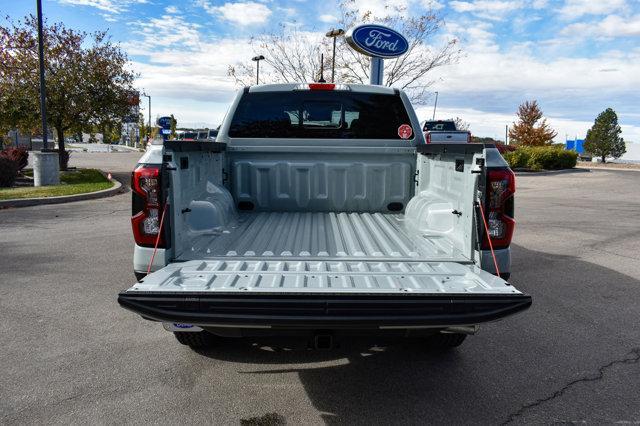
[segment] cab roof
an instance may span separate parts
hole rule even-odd
[[[359,93],[395,94],[397,89],[388,86],[353,84],[346,84],[336,83],[336,90],[346,90]],[[304,86],[308,84],[321,84],[319,83],[283,83],[281,84],[276,84],[254,85],[249,87],[248,89],[250,93],[274,92],[284,92],[296,90],[299,90],[300,86]]]

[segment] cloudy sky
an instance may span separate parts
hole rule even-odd
[[[640,143],[640,0],[357,0],[355,4],[362,10],[383,11],[386,4],[405,5],[408,13],[418,13],[430,4],[447,23],[433,43],[452,37],[459,38],[464,53],[458,63],[439,70],[433,90],[439,91],[438,118],[459,116],[470,123],[473,134],[504,139],[504,126],[513,122],[517,105],[526,99],[537,99],[550,123],[558,132],[558,140],[584,135],[598,113],[609,106],[617,110],[625,139]],[[135,69],[141,76],[136,85],[151,95],[153,116],[174,113],[181,126],[213,126],[219,124],[236,87],[227,74],[228,65],[250,58],[254,53],[248,45],[248,38],[281,25],[297,25],[305,31],[325,32],[335,22],[336,8],[335,0],[97,0],[43,0],[44,14],[51,21],[61,21],[69,26],[89,31],[108,28],[112,36],[128,53]],[[0,0],[0,14],[16,18],[34,12],[34,1]],[[417,108],[422,119],[431,116],[433,104]]]

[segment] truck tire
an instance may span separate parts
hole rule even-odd
[[[466,334],[454,333],[438,333],[428,338],[428,343],[430,348],[443,349],[453,348],[459,346],[463,343],[467,336]]]
[[[188,346],[193,349],[202,349],[207,348],[213,346],[216,340],[215,336],[205,331],[198,332],[174,332],[174,334],[179,343]]]

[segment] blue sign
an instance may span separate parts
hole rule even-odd
[[[171,117],[164,116],[166,117],[162,117],[158,118],[157,122],[158,126],[159,126],[164,129],[170,129],[171,127]]]
[[[401,34],[394,30],[384,26],[373,24],[363,24],[350,29],[345,36],[348,44],[357,51],[365,55],[380,58],[395,58],[407,52],[409,46],[406,38]]]

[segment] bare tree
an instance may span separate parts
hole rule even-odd
[[[376,16],[370,11],[358,11],[355,0],[342,0],[339,6],[340,18],[337,26],[347,29],[361,23],[375,22],[394,28],[407,38],[409,45],[407,53],[398,58],[385,60],[384,84],[405,90],[414,103],[422,103],[428,98],[430,86],[435,82],[430,72],[439,67],[457,62],[461,52],[456,38],[437,46],[430,44],[444,24],[442,19],[433,9],[427,9],[421,14],[412,16],[402,7],[386,7],[384,16]],[[324,71],[330,70],[332,57],[331,40],[325,37],[323,32],[303,32],[294,27],[281,26],[279,31],[259,35],[252,38],[251,43],[255,53],[264,55],[267,67],[261,68],[261,81],[271,83],[316,81],[320,73],[320,56],[324,54]],[[369,80],[370,59],[349,47],[343,37],[337,39],[336,59],[336,82],[367,84]],[[255,78],[255,68],[250,61],[229,66],[228,74],[240,84],[251,85]]]
[[[264,54],[268,67],[261,67],[261,82],[278,83],[315,81],[319,79],[321,54],[324,54],[326,67],[328,59],[327,43],[320,34],[299,31],[296,27],[291,28],[281,24],[277,32],[267,33],[251,38],[251,45],[256,53]],[[250,61],[229,66],[228,75],[234,78],[238,84],[247,85],[254,84],[256,71],[254,62]]]
[[[458,130],[465,131],[469,131],[470,127],[470,123],[465,121],[461,118],[457,117],[453,119],[456,129]]]

